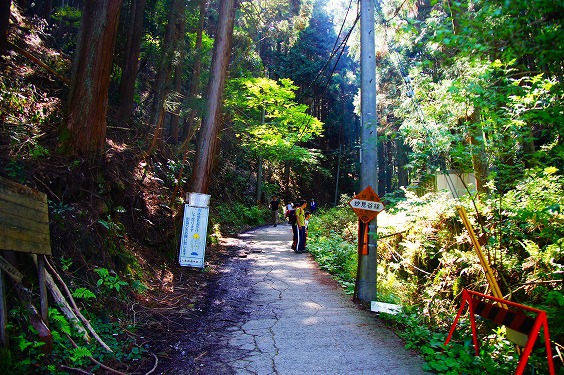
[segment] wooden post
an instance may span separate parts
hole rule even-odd
[[[471,239],[474,248],[478,256],[493,295],[498,298],[503,299],[503,295],[492,270],[485,256],[479,243],[478,239],[468,218],[465,210],[463,206],[457,206],[456,208],[462,221],[466,228]],[[507,339],[520,347],[524,347],[528,340],[528,336],[511,329],[507,328]],[[503,303],[498,303],[502,308],[507,309],[507,305]]]
[[[49,326],[48,317],[48,303],[46,287],[45,262],[45,255],[40,254],[38,257],[38,279],[39,283],[40,303],[40,307],[41,317],[48,327]]]
[[[3,346],[8,347],[8,337],[6,329],[7,321],[6,300],[5,296],[4,277],[4,272],[0,268],[0,339]]]

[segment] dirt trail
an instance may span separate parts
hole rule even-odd
[[[324,272],[320,271],[309,254],[297,254],[289,249],[291,234],[288,224],[276,227],[262,227],[241,235],[235,239],[228,239],[225,244],[235,255],[222,266],[220,274],[207,285],[214,291],[199,305],[199,313],[186,315],[183,322],[185,335],[174,335],[174,342],[168,342],[168,359],[161,361],[156,373],[167,374],[380,374],[392,375],[424,374],[421,368],[423,361],[415,354],[404,349],[402,341],[370,312],[359,309],[333,280]]]

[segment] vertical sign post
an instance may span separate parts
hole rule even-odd
[[[355,285],[354,299],[359,299],[365,301],[372,296],[372,300],[376,300],[376,269],[370,269],[370,273],[366,268],[366,263],[361,261],[371,256],[376,261],[376,243],[374,237],[370,236],[371,229],[370,222],[375,222],[376,217],[384,208],[377,194],[369,184],[365,189],[355,196],[349,203],[359,218],[358,229],[358,258],[357,279]],[[372,244],[372,251],[368,250]],[[375,236],[375,230],[372,234]]]
[[[375,27],[375,2],[371,0],[360,0],[360,19],[361,33],[360,37],[361,47],[360,59],[361,71],[361,137],[360,160],[361,169],[360,178],[360,190],[372,185],[378,192],[378,168],[377,135],[378,122],[377,113],[376,80]],[[376,299],[377,283],[377,276],[376,237],[366,235],[368,254],[359,254],[358,276],[356,286],[358,291],[356,297],[363,301],[371,301]],[[368,223],[367,233],[377,233],[377,222],[375,218]]]
[[[179,256],[179,265],[199,268],[204,268],[204,262],[208,220],[209,214],[209,195],[204,194],[190,193],[189,204],[185,204],[184,212],[182,233]]]

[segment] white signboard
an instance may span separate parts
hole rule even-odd
[[[380,202],[370,201],[366,200],[355,199],[351,200],[350,205],[354,208],[362,209],[366,210],[379,212],[383,210],[384,209],[384,205]]]
[[[179,262],[181,266],[186,266],[204,268],[204,262],[206,239],[209,211],[209,207],[195,207],[186,204],[184,208],[184,213],[182,233],[179,257]]]

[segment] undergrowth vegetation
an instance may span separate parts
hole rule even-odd
[[[507,299],[547,311],[553,353],[559,373],[563,373],[561,352],[564,339],[564,303],[563,284],[564,256],[563,252],[564,218],[561,208],[564,202],[563,180],[553,167],[542,170],[529,170],[524,179],[500,199],[452,199],[447,191],[426,194],[421,197],[410,191],[403,191],[404,198],[388,200],[386,210],[378,215],[378,300],[399,304],[404,308],[401,315],[387,317],[398,327],[409,348],[418,349],[427,361],[429,370],[447,374],[514,373],[519,357],[511,343],[507,340],[504,328],[493,326],[486,321],[479,321],[479,334],[481,342],[480,356],[474,357],[467,315],[463,315],[448,349],[444,350],[443,345],[461,302],[461,291],[465,289],[491,294],[478,257],[473,249],[471,240],[457,212],[456,206],[464,207],[503,292]],[[322,211],[310,221],[308,247],[322,268],[334,274],[349,293],[353,292],[356,270],[357,219],[344,198],[340,207]],[[547,361],[541,332],[528,367],[528,373],[547,373]]]
[[[221,204],[214,208],[211,217],[211,224],[214,234],[218,235],[225,234],[233,234],[264,224],[269,220],[271,213],[268,208],[259,206],[252,204],[247,205],[235,202],[231,204]]]
[[[15,374],[48,373],[59,374],[72,373],[94,364],[93,371],[117,363],[128,363],[134,366],[147,351],[142,346],[137,344],[135,334],[137,327],[128,317],[126,313],[119,313],[104,306],[108,301],[104,294],[113,296],[112,306],[125,306],[129,301],[128,295],[137,284],[124,281],[119,276],[105,268],[99,268],[95,270],[99,276],[98,280],[88,288],[83,286],[75,287],[71,292],[76,304],[81,307],[81,313],[99,337],[95,340],[90,330],[86,329],[82,321],[70,319],[61,312],[60,307],[49,307],[48,312],[51,337],[43,340],[37,338],[37,332],[32,323],[24,305],[18,304],[9,312],[7,330],[10,336],[11,346],[0,350],[0,374]],[[145,288],[139,288],[137,292],[142,292]],[[67,266],[73,266],[67,260]],[[107,348],[102,347],[101,342],[105,344]]]

